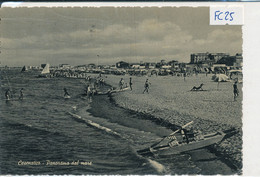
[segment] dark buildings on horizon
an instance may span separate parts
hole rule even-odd
[[[207,53],[197,53],[191,54],[190,61],[191,64],[212,64],[216,63],[221,59],[224,57],[229,57],[229,54],[227,53],[211,53],[205,52]]]
[[[125,69],[130,67],[130,64],[126,62],[122,61],[118,62],[116,64],[117,69],[118,68],[125,68]]]
[[[207,52],[205,53],[195,53],[191,54],[189,63],[181,63],[176,60],[172,60],[168,62],[165,60],[160,60],[162,61],[156,63],[154,62],[146,62],[134,63],[130,63],[123,61],[117,62],[116,64],[116,68],[129,69],[150,69],[159,68],[164,69],[175,68],[196,67],[212,67],[215,65],[219,65],[219,64],[227,66],[242,67],[243,63],[243,58],[241,53],[238,53],[234,56],[230,56],[230,54],[228,53],[211,53]]]
[[[68,64],[61,64],[57,67],[53,66],[50,68],[57,69],[74,69],[76,68],[83,71],[87,69],[93,70],[98,69],[129,69],[150,70],[155,69],[159,69],[175,71],[185,72],[189,70],[195,70],[212,68],[219,67],[233,68],[242,69],[243,63],[243,57],[241,53],[237,53],[236,55],[232,56],[229,55],[229,53],[210,53],[208,52],[204,53],[194,53],[190,55],[190,63],[180,62],[176,60],[167,61],[163,59],[157,62],[144,62],[142,61],[138,63],[131,63],[123,61],[119,61],[114,65],[96,65],[92,63],[83,65],[73,66],[72,66]],[[41,64],[41,68],[44,68],[46,64]],[[36,67],[29,66],[28,69],[33,69]]]
[[[217,63],[218,64],[225,64],[227,66],[242,67],[243,63],[243,59],[242,54],[237,54],[234,56],[229,56],[221,58]]]
[[[212,64],[224,64],[227,66],[231,66],[242,67],[243,59],[242,54],[238,53],[235,56],[231,56],[227,53],[211,53],[207,52],[205,53],[195,53],[191,54],[190,60],[190,64],[204,65],[208,65],[210,67],[214,65]]]

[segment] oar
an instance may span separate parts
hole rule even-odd
[[[181,129],[179,129],[175,131],[166,137],[165,137],[160,141],[159,142],[152,145],[151,144],[151,148],[157,145],[164,140],[170,136],[174,135],[176,133],[182,129],[188,126],[194,122],[192,121],[182,126]]]
[[[181,129],[179,129],[170,134],[169,136],[173,135],[182,129],[188,126],[194,122],[192,121],[188,123],[181,127]]]

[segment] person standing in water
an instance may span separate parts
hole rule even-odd
[[[69,93],[68,93],[66,88],[64,88],[64,97],[70,96]]]
[[[22,100],[24,95],[23,94],[23,88],[21,88],[20,91],[20,95],[19,99]]]
[[[87,98],[90,103],[92,101],[93,93],[92,89],[91,89],[90,85],[88,85],[86,90],[87,94]]]
[[[151,84],[148,80],[147,78],[144,86],[146,88],[144,89],[143,94],[146,92],[149,93],[149,85]]]
[[[236,101],[236,99],[239,95],[239,92],[237,86],[237,81],[235,81],[235,83],[233,85],[234,101]]]
[[[10,100],[10,89],[7,89],[7,91],[5,93],[6,100]]]
[[[132,84],[132,78],[130,76],[129,85],[131,90],[132,90],[132,86],[133,82]]]

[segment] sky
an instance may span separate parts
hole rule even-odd
[[[209,8],[205,7],[194,8],[190,7],[143,7],[105,7],[47,8],[42,7],[40,8],[1,8],[0,15],[2,18],[0,27],[1,37],[1,52],[0,57],[1,65],[16,66],[30,65],[37,66],[43,63],[49,63],[54,66],[63,63],[74,65],[89,64],[89,63],[100,64],[114,64],[119,61],[134,62],[156,62],[163,59],[167,61],[173,60],[177,60],[181,62],[189,62],[191,53],[207,52],[218,53],[229,53],[234,56],[237,53],[242,53],[242,30],[241,26],[214,26],[209,25]]]

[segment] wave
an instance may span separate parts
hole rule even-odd
[[[54,131],[50,131],[49,129],[37,127],[30,124],[26,124],[24,123],[18,122],[11,120],[5,120],[4,124],[3,125],[4,127],[8,127],[16,129],[20,129],[31,132],[34,132],[47,135],[53,135],[64,136],[64,135],[58,132]]]
[[[67,113],[73,117],[73,118],[78,120],[79,121],[86,123],[91,126],[100,130],[102,130],[110,134],[117,136],[121,138],[124,138],[117,132],[116,132],[109,128],[102,126],[101,125],[90,120],[85,119],[83,118],[79,115],[75,114],[71,112],[69,112]]]
[[[143,166],[148,165],[154,169],[157,173],[161,175],[165,175],[165,174],[169,173],[169,170],[167,170],[168,168],[162,164],[155,160],[150,159],[149,157],[143,156],[137,153],[137,152],[133,146],[131,146],[131,150],[132,149],[134,154],[139,158],[144,160],[148,163],[143,163],[142,167]]]

